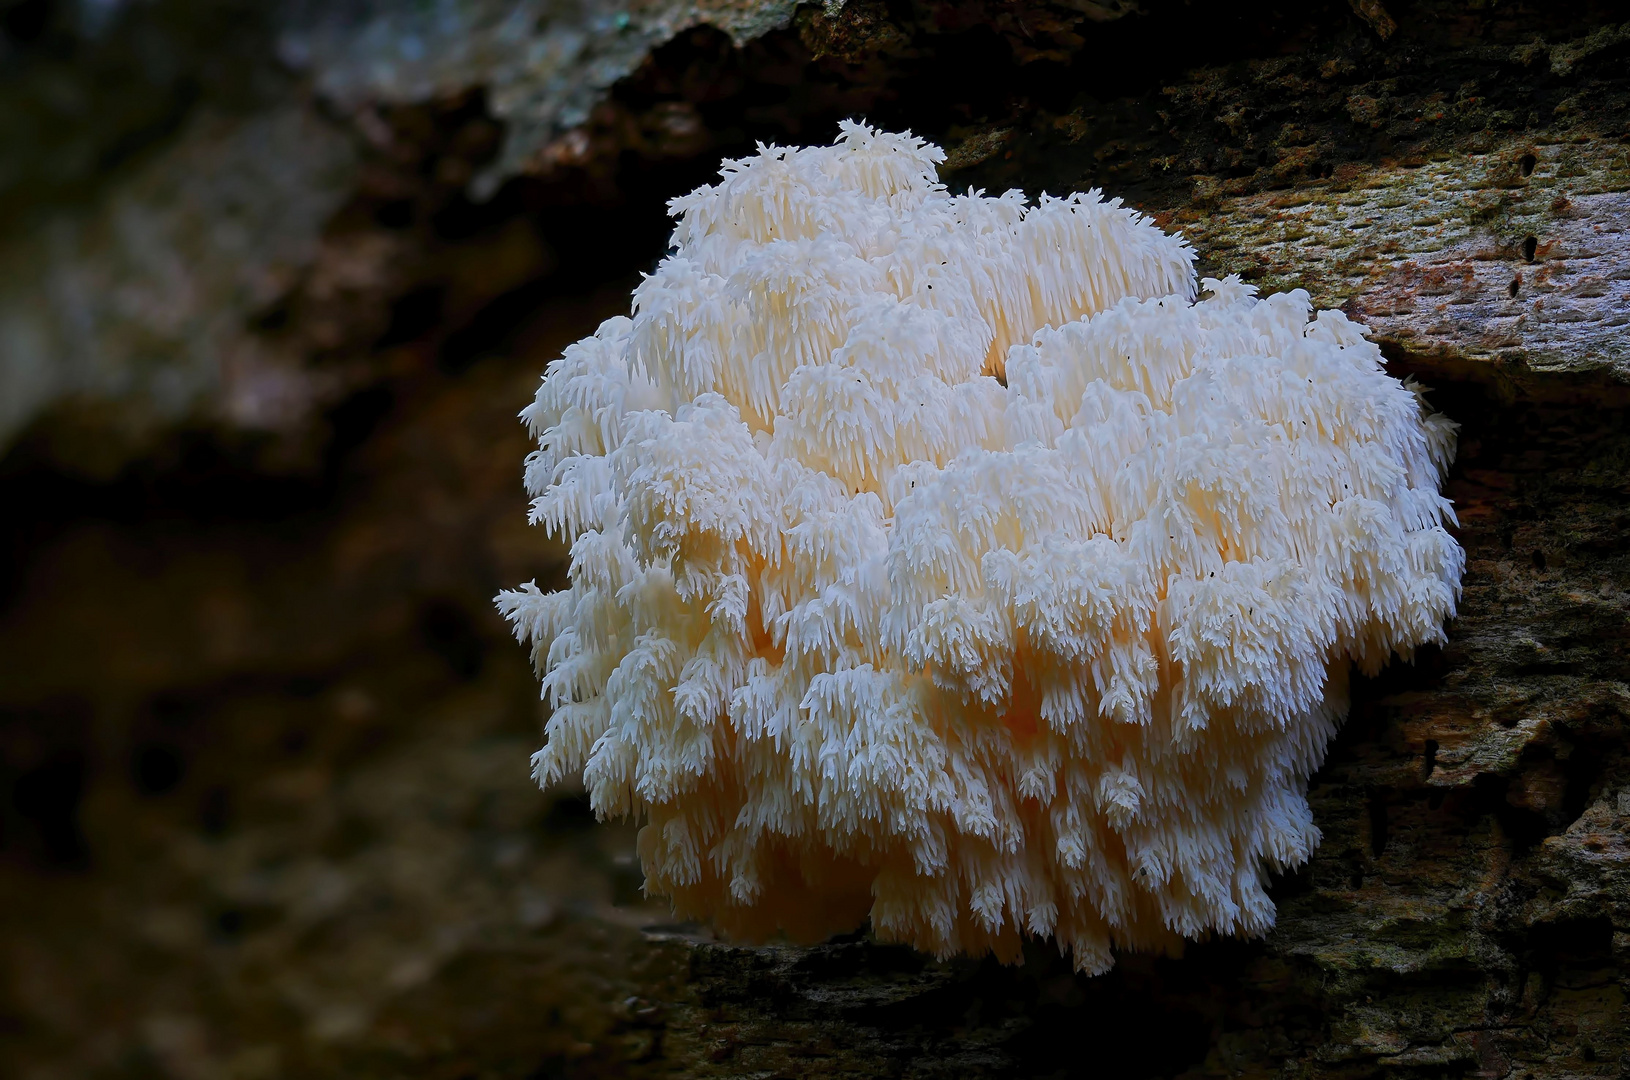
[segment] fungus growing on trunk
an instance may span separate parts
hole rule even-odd
[[[1338,311],[1315,312],[1302,290],[1258,300],[1249,285],[1208,279],[1198,304],[1189,246],[1097,192],[1028,205],[1022,194],[951,196],[934,178],[938,147],[849,123],[833,147],[768,150],[725,166],[720,183],[675,200],[674,252],[634,291],[633,318],[612,318],[553,364],[524,417],[540,444],[526,464],[533,519],[571,541],[569,587],[548,595],[529,584],[498,599],[536,661],[553,712],[532,770],[542,785],[581,771],[597,814],[643,816],[639,849],[649,891],[734,936],[814,939],[860,926],[931,952],[1018,956],[1023,935],[1053,935],[1087,972],[1110,968],[1113,948],[1170,949],[1209,933],[1260,935],[1274,922],[1265,875],[1306,861],[1318,841],[1304,789],[1345,712],[1349,667],[1369,672],[1442,634],[1457,597],[1464,554],[1442,525],[1453,513],[1438,487],[1453,450],[1453,426],[1383,370],[1379,351]]]

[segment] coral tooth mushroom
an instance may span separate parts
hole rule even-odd
[[[505,591],[498,604],[533,651],[552,714],[532,770],[543,785],[580,772],[597,814],[645,818],[638,848],[649,892],[737,937],[813,940],[870,922],[875,934],[934,952],[1018,956],[1024,936],[1052,936],[1086,972],[1110,968],[1113,949],[1174,949],[1205,934],[1261,935],[1274,923],[1266,875],[1305,862],[1319,839],[1304,791],[1345,711],[1348,676],[1442,639],[1464,565],[1439,488],[1455,428],[1389,375],[1362,329],[1297,290],[1260,300],[1238,280],[1207,280],[1198,303],[1189,246],[1097,192],[1028,204],[1021,194],[952,196],[934,178],[939,148],[852,122],[830,148],[770,148],[725,166],[720,182],[675,200],[674,252],[635,290],[632,318],[612,318],[554,363],[524,418],[540,442],[525,468],[534,519],[571,542],[567,588]]]

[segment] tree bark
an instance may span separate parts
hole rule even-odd
[[[8,572],[0,583],[0,775],[11,791],[0,819],[0,1059],[18,1076],[1414,1076],[1565,1077],[1630,1075],[1630,345],[1630,7],[1605,3],[1028,3],[666,4],[653,0],[618,15],[593,5],[465,6],[432,27],[418,5],[290,10],[233,38],[229,73],[164,2],[125,12],[121,39],[63,25],[8,40],[6,95],[18,109],[60,86],[130,109],[64,132],[41,120],[0,198],[0,325],[14,330],[0,376],[39,391],[0,410]],[[1448,645],[1356,684],[1352,714],[1310,791],[1323,842],[1309,866],[1275,884],[1278,924],[1264,940],[1196,942],[1175,958],[1125,954],[1107,976],[1082,978],[1043,940],[1016,966],[930,958],[857,934],[813,948],[730,945],[641,898],[631,825],[594,825],[580,793],[537,794],[525,777],[541,718],[533,679],[487,602],[498,586],[559,579],[563,554],[525,526],[518,411],[559,349],[614,313],[666,241],[663,204],[760,139],[823,141],[850,114],[941,141],[948,185],[1118,194],[1193,242],[1205,273],[1309,294],[1370,326],[1396,376],[1417,378],[1462,431],[1449,484],[1469,565]],[[138,41],[200,88],[194,98],[116,79]]]

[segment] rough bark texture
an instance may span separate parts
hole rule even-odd
[[[318,7],[200,17],[155,1],[96,31],[80,8],[6,6],[0,108],[24,134],[0,154],[0,499],[0,782],[0,1072],[27,1077],[1079,1076],[1630,1076],[1630,232],[1630,6],[1605,3],[1142,3],[850,3],[635,5],[623,14],[579,4]],[[1451,481],[1470,567],[1448,647],[1358,686],[1353,713],[1311,792],[1324,843],[1308,868],[1277,883],[1278,927],[1265,940],[1200,942],[1180,957],[1125,956],[1111,975],[1081,979],[1042,941],[1019,966],[937,961],[857,935],[813,949],[722,944],[641,898],[631,825],[595,825],[578,793],[533,791],[525,774],[542,718],[531,673],[486,602],[500,585],[559,574],[561,554],[524,525],[518,410],[559,348],[624,306],[633,277],[663,250],[663,203],[757,140],[819,141],[854,114],[935,137],[950,149],[947,183],[1120,193],[1194,240],[1207,273],[1238,272],[1266,288],[1298,287],[1372,325],[1395,371],[1433,385],[1432,401],[1464,426]]]

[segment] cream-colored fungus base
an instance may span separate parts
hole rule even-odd
[[[597,813],[646,817],[640,849],[648,890],[737,937],[815,939],[871,921],[875,934],[937,953],[1018,955],[1023,935],[1053,935],[1086,972],[1110,968],[1113,948],[1172,948],[1205,933],[1262,934],[1274,921],[1264,875],[1305,861],[1318,841],[1304,788],[1345,712],[1349,665],[1367,672],[1442,636],[1464,565],[1438,485],[1453,449],[1453,427],[1383,370],[1379,351],[1339,312],[1314,312],[1301,290],[1257,301],[1250,286],[1209,280],[1198,304],[1189,247],[1097,192],[1028,206],[1021,194],[950,196],[934,177],[939,148],[851,123],[833,147],[769,150],[726,165],[721,182],[676,200],[675,252],[635,290],[634,311],[566,350],[523,415],[541,447],[526,463],[534,519],[572,542],[568,589],[547,595],[529,584],[498,599],[536,659],[553,713],[532,767],[542,785],[580,771]]]

